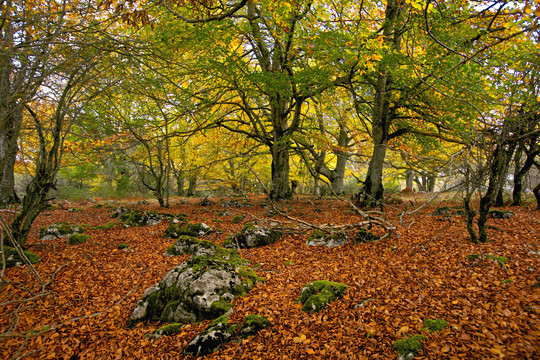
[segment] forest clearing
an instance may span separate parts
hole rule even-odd
[[[285,232],[281,239],[271,245],[238,251],[265,281],[259,282],[245,296],[234,299],[230,322],[237,323],[248,314],[261,314],[270,321],[270,326],[241,341],[225,344],[207,359],[396,359],[395,341],[418,333],[427,337],[415,359],[534,359],[540,356],[539,290],[540,223],[538,211],[525,206],[504,208],[516,214],[508,219],[490,219],[488,223],[489,243],[474,244],[467,233],[464,217],[457,215],[433,215],[437,207],[459,205],[448,202],[431,204],[413,216],[398,217],[416,200],[409,194],[403,204],[388,206],[383,216],[397,228],[387,239],[366,243],[348,243],[339,247],[307,246],[306,240],[311,230]],[[54,277],[44,290],[49,294],[24,303],[17,313],[17,336],[3,333],[0,350],[4,358],[29,353],[28,359],[181,359],[186,345],[211,322],[189,323],[173,334],[153,340],[147,336],[163,325],[156,322],[127,327],[129,316],[145,289],[160,281],[166,273],[189,257],[162,255],[176,240],[162,237],[169,221],[150,226],[124,227],[119,223],[108,229],[88,230],[89,239],[84,244],[70,245],[66,239],[38,240],[38,229],[58,222],[96,226],[119,221],[110,217],[118,206],[186,215],[189,223],[203,222],[220,231],[204,236],[207,240],[221,244],[227,236],[239,231],[245,222],[271,222],[275,226],[298,227],[280,215],[272,214],[269,202],[262,196],[236,198],[235,207],[222,206],[229,199],[213,198],[208,206],[200,206],[201,199],[173,200],[171,208],[159,209],[156,205],[137,205],[136,201],[68,203],[46,210],[36,219],[27,246],[42,258],[35,268],[45,282]],[[363,220],[343,200],[299,197],[292,200],[279,202],[276,207],[288,215],[312,224],[349,224]],[[337,281],[349,286],[343,297],[332,302],[320,312],[303,312],[297,302],[303,285],[315,280]],[[24,266],[6,269],[5,276],[14,283],[1,289],[2,329],[9,327],[18,302],[5,306],[6,300],[32,297],[16,284],[25,284],[38,294],[39,286]],[[422,329],[425,319],[443,319],[449,326],[434,333]],[[508,261],[495,261],[502,256]]]

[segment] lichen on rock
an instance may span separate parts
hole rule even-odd
[[[68,237],[73,234],[77,234],[87,232],[84,226],[76,224],[69,224],[65,222],[61,223],[56,223],[49,226],[41,228],[38,233],[39,239],[44,240],[51,240]]]
[[[227,248],[253,248],[268,245],[273,243],[280,239],[282,235],[282,231],[273,228],[247,223],[240,233],[229,236],[222,245]]]
[[[196,336],[184,349],[184,354],[188,355],[201,356],[209,354],[218,350],[224,343],[234,341],[239,341],[255,334],[259,331],[269,326],[270,322],[262,315],[249,314],[245,319],[243,324],[233,324],[229,323],[228,316],[224,315],[213,321],[206,330]]]
[[[164,255],[169,256],[174,256],[183,255],[187,254],[196,256],[208,254],[215,254],[219,250],[219,246],[209,241],[205,240],[198,239],[192,236],[185,235],[181,235],[175,243],[175,244],[168,248],[164,254]]]
[[[200,237],[209,234],[214,230],[211,227],[204,223],[191,224],[179,223],[171,223],[169,227],[165,231],[163,237],[170,238],[178,238],[182,236]]]
[[[316,229],[311,233],[306,242],[307,245],[312,246],[324,245],[330,248],[338,247],[344,245],[347,241],[347,235],[341,232],[337,232],[330,234],[324,233],[323,231]]]
[[[147,289],[133,311],[130,320],[130,325],[143,321],[154,321],[184,323],[213,319],[229,312],[232,306],[230,302],[236,297],[246,294],[260,278],[246,264],[250,262],[239,257],[236,251],[221,248],[216,246],[215,251],[203,255],[193,256],[187,261],[173,268],[159,283]]]
[[[329,303],[335,300],[335,299],[343,297],[344,292],[348,289],[348,286],[344,284],[325,280],[320,280],[309,283],[302,288],[300,297],[298,301],[303,304],[302,310],[308,312],[317,312],[323,309]]]

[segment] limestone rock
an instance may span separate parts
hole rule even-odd
[[[212,232],[213,230],[211,227],[204,223],[193,224],[177,223],[173,222],[166,230],[163,236],[169,238],[178,238],[185,235],[193,237],[198,237],[206,235]]]
[[[233,235],[226,239],[222,246],[229,248],[237,248],[238,246],[241,248],[253,248],[268,245],[273,243],[280,239],[282,235],[282,232],[273,228],[250,224],[246,224],[241,232],[238,234]]]
[[[250,269],[245,265],[247,261],[237,256],[235,252],[220,248],[219,254],[194,256],[187,261],[177,266],[167,273],[161,282],[147,289],[133,311],[130,320],[131,325],[141,321],[155,321],[185,323],[217,318],[230,310],[232,306],[230,302],[236,297],[247,293],[260,278]]]
[[[69,224],[64,222],[62,223],[56,223],[49,226],[39,229],[39,238],[42,240],[51,240],[55,239],[68,237],[73,234],[78,234],[86,232],[86,229],[82,226],[74,224]]]
[[[330,248],[338,247],[343,245],[347,242],[347,238],[346,234],[341,233],[327,234],[319,230],[314,230],[311,235],[307,238],[306,244],[310,246],[315,246],[324,245]]]

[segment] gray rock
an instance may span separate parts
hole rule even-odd
[[[233,235],[226,239],[223,246],[229,248],[237,248],[238,246],[241,248],[253,248],[268,245],[273,243],[280,239],[282,235],[282,232],[273,228],[250,224],[246,224],[241,232],[241,233]]]
[[[246,273],[245,267],[239,257],[234,258],[230,250],[221,249],[220,256],[202,255],[192,257],[186,262],[175,267],[157,284],[147,289],[135,307],[130,318],[130,325],[143,321],[158,321],[180,323],[184,323],[216,318],[228,312],[232,306],[229,301],[251,290],[254,281]],[[227,255],[234,260],[226,260]]]
[[[39,229],[39,238],[42,240],[53,240],[55,239],[69,237],[70,235],[82,233],[86,232],[85,228],[79,225],[72,225],[65,223],[56,223],[49,226]]]

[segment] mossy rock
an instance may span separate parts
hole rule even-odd
[[[196,357],[207,355],[215,352],[225,343],[229,342],[234,338],[239,325],[237,324],[228,324],[228,317],[224,316],[216,319],[220,321],[213,321],[206,330],[199,334],[191,341],[188,344],[183,351],[185,355],[192,355]]]
[[[173,335],[173,334],[181,332],[182,328],[186,325],[185,324],[179,323],[171,323],[173,324],[168,324],[157,329],[151,336],[154,339],[158,339],[163,336]]]
[[[69,236],[68,240],[68,244],[72,245],[76,245],[84,243],[86,243],[89,238],[91,238],[91,236],[86,234],[73,234]]]
[[[232,235],[224,241],[223,246],[229,248],[237,248],[238,246],[241,248],[253,248],[268,245],[274,243],[280,239],[282,235],[281,231],[273,228],[256,225],[247,222],[240,233]]]
[[[432,333],[436,332],[448,327],[448,323],[444,320],[440,319],[426,319],[423,324],[423,329],[427,330],[431,333]]]
[[[308,237],[306,244],[310,246],[314,246],[323,245],[327,246],[329,248],[338,247],[344,245],[347,241],[347,234],[340,232],[336,232],[329,234],[322,231],[316,228]]]
[[[165,231],[163,237],[170,238],[178,238],[181,236],[185,236],[198,237],[206,235],[212,232],[213,230],[212,228],[204,223],[191,224],[177,223],[172,223]]]
[[[187,261],[179,265],[166,274],[160,283],[147,289],[133,311],[130,319],[129,326],[141,321],[152,321],[185,323],[213,319],[229,312],[232,306],[231,301],[238,296],[242,296],[252,289],[255,282],[262,280],[247,265],[249,261],[239,257],[237,251],[216,247],[216,251],[206,255],[193,256]]]
[[[515,213],[511,211],[507,211],[494,209],[489,211],[489,215],[493,218],[498,219],[508,219],[514,216],[516,214]]]
[[[118,243],[117,249],[122,250],[126,249],[130,247],[129,245],[124,243],[120,243],[119,245]]]
[[[4,246],[1,248],[3,253],[0,257],[0,267],[4,266],[3,265],[3,259],[5,259],[5,264],[6,268],[23,265],[25,263],[15,248],[10,246]],[[39,263],[41,261],[40,257],[36,254],[27,250],[23,250],[24,254],[31,264]]]
[[[67,237],[73,234],[83,233],[87,232],[86,231],[85,227],[79,224],[71,224],[64,222],[60,223],[56,223],[46,227],[39,229],[38,235],[41,240],[50,240]]]
[[[169,256],[175,256],[188,254],[196,256],[206,254],[215,254],[218,250],[219,246],[209,241],[205,240],[197,239],[196,237],[185,235],[181,235],[175,243],[175,244],[168,248],[164,254],[164,255]]]
[[[394,343],[394,348],[398,353],[399,358],[411,358],[417,355],[423,347],[421,341],[425,341],[426,337],[422,335],[414,335],[407,338],[396,340]]]
[[[209,325],[207,329],[198,335],[188,344],[184,350],[184,354],[196,356],[196,357],[210,354],[218,350],[224,343],[234,341],[240,341],[250,336],[254,335],[259,331],[269,326],[270,322],[262,315],[257,315],[251,314],[247,316],[242,324],[230,324],[228,316],[224,315],[216,319]]]
[[[365,243],[374,242],[380,240],[380,237],[377,236],[373,234],[366,229],[361,228],[357,233],[354,238],[354,242],[357,243]]]
[[[256,334],[257,332],[270,326],[270,321],[265,318],[265,317],[261,315],[250,314],[246,316],[243,324],[239,331],[237,339],[244,339],[248,337]]]
[[[325,280],[320,280],[309,283],[302,288],[300,297],[298,301],[303,304],[302,310],[308,312],[317,312],[323,309],[326,305],[335,300],[343,297],[344,292],[348,289],[348,286],[344,284]]]

